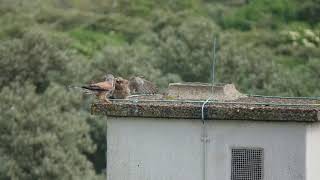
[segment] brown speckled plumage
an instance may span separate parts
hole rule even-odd
[[[129,82],[128,80],[121,78],[123,77],[119,77],[115,79],[115,89],[113,93],[112,98],[117,99],[125,99],[130,95]]]
[[[131,95],[144,94],[154,94],[158,91],[155,85],[151,82],[141,77],[133,77],[128,80],[121,78],[123,77],[118,77],[116,78],[115,79],[115,89],[113,93],[112,98],[117,99],[125,99],[129,96]]]
[[[131,77],[129,81],[129,86],[132,95],[135,94],[154,94],[158,92],[158,90],[155,85],[151,82],[141,77]]]

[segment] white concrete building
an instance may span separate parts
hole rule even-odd
[[[147,99],[115,101],[110,105],[96,104],[92,105],[93,113],[99,114],[104,113],[107,117],[107,180],[114,180],[320,180],[320,99],[281,98],[263,97],[247,97],[241,96],[236,99],[225,101],[210,101],[204,104],[204,101],[188,100],[153,100]]]

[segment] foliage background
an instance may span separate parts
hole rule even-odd
[[[126,77],[133,75],[143,75],[154,82],[164,90],[169,82],[190,81],[210,82],[210,69],[214,37],[218,38],[217,82],[233,82],[243,93],[270,95],[295,96],[320,96],[320,0],[314,0],[193,0],[37,0],[30,1],[22,0],[0,0],[0,159],[0,179],[104,179],[105,159],[105,126],[103,118],[91,116],[88,112],[91,99],[66,88],[70,84],[76,85],[89,82],[94,79],[99,80],[106,72]]]

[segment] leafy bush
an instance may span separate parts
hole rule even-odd
[[[51,8],[43,7],[45,8],[40,8],[40,12],[39,10],[35,15],[35,19],[37,23],[46,25],[47,24],[59,30],[69,30],[75,28],[81,27],[91,23],[92,22],[96,21],[99,17],[100,16],[89,12],[83,12],[76,9],[72,9],[64,10],[55,8]]]
[[[2,16],[1,15],[0,21],[1,25],[0,30],[0,40],[6,40],[14,38],[21,38],[26,30],[31,27],[37,26],[33,19],[27,16],[22,16],[18,14],[8,13]]]
[[[115,13],[116,14],[110,14],[107,16],[102,17],[93,22],[87,26],[87,30],[88,29],[92,31],[95,31],[107,33],[114,32],[117,34],[123,35],[128,42],[133,42],[136,37],[142,34],[150,29],[150,23],[140,18],[134,18]]]
[[[3,14],[10,13],[20,14],[28,13],[28,14],[34,11],[34,9],[39,7],[41,0],[34,0],[29,2],[22,0],[13,0],[15,1],[9,0],[0,0],[0,5],[1,3],[0,10],[0,15],[5,15]]]
[[[155,66],[155,58],[151,48],[144,46],[131,46],[127,45],[123,47],[116,47],[108,46],[104,49],[102,54],[96,57],[95,61],[92,62],[92,69],[96,69],[94,73],[97,77],[101,76],[106,73],[112,73],[124,77],[128,77],[138,75],[147,77],[147,79],[154,81],[158,85],[163,88],[167,86],[169,82],[179,81],[180,80],[179,76],[173,73],[165,73]]]
[[[312,24],[314,24],[319,23],[320,19],[320,1],[318,0],[308,0],[301,2],[302,3],[299,9],[298,14],[299,19],[305,21],[309,22]]]
[[[0,47],[0,66],[3,67],[1,71],[0,82],[0,87],[4,87],[12,82],[17,82],[22,83],[29,80],[36,86],[38,92],[43,92],[48,86],[51,81],[61,81],[60,74],[61,73],[66,71],[65,66],[68,62],[68,57],[64,50],[63,52],[64,46],[65,45],[56,43],[48,38],[46,34],[40,31],[36,32],[29,32],[25,33],[21,39],[16,39],[8,41],[1,42]]]
[[[78,103],[75,95],[66,92],[64,88],[59,87],[57,84],[51,85],[49,89],[41,96],[35,93],[35,87],[26,82],[21,84],[14,83],[2,89],[0,93],[1,100],[0,111],[1,114],[0,119],[0,139],[2,143],[0,145],[0,156],[6,159],[1,166],[5,167],[1,173],[12,179],[71,179],[95,179],[95,173],[90,162],[85,157],[84,152],[91,152],[95,149],[88,134],[89,128],[85,121],[86,115],[77,109],[72,103]]]
[[[302,31],[289,31],[284,33],[284,34],[288,41],[290,43],[294,46],[298,46],[298,45],[307,47],[311,48],[315,48],[320,46],[320,32],[314,31],[310,29],[306,29]]]
[[[201,81],[206,82],[210,80],[211,66],[212,59],[213,39],[218,36],[219,28],[213,23],[203,18],[189,18],[176,28],[171,26],[165,28],[160,32],[159,36],[158,41],[155,48],[157,61],[156,62],[157,66],[165,73],[179,74],[181,78],[185,81]]]
[[[319,66],[314,64],[319,63],[320,51],[316,48],[309,48],[302,46],[297,46],[287,45],[286,39],[273,33],[259,31],[255,33],[249,32],[235,33],[237,32],[222,34],[221,39],[217,69],[217,74],[219,82],[231,82],[236,83],[239,88],[244,92],[256,94],[282,95],[287,96],[317,96],[319,87],[319,83],[316,82],[319,76],[319,72],[313,70]],[[258,39],[255,35],[259,37]]]
[[[242,30],[249,30],[255,27],[259,27],[276,28],[280,26],[280,23],[285,23],[296,18],[297,12],[295,1],[285,0],[276,0],[272,1],[266,0],[259,0],[257,1],[251,1],[248,5],[241,8],[231,13],[226,15],[222,23],[223,27],[228,28],[234,28]]]
[[[113,45],[120,45],[125,42],[125,40],[122,36],[117,34],[113,32],[108,33],[98,32],[88,30],[84,29],[75,29],[69,32],[70,35],[74,40],[71,46],[81,53],[82,54],[91,57],[95,54],[94,53],[100,50],[106,45],[108,44]]]
[[[217,67],[217,79],[221,82],[235,83],[243,92],[250,93],[265,94],[268,92],[265,90],[271,87],[274,80],[274,77],[279,69],[276,63],[277,58],[271,50],[261,43],[246,40],[247,34],[235,33],[231,35],[227,34],[221,36],[221,41],[220,45],[218,62]],[[234,36],[239,37],[239,40],[234,40]]]

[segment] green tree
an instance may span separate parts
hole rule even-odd
[[[88,72],[78,70],[85,63],[81,58],[77,59],[67,48],[67,43],[49,33],[35,31],[31,32],[25,32],[22,37],[18,39],[8,40],[0,43],[0,53],[1,75],[0,82],[1,96],[0,138],[2,143],[0,146],[1,161],[4,161],[0,168],[5,177],[12,179],[93,179],[97,178],[91,163],[86,156],[94,153],[95,147],[91,140],[90,133],[90,128],[86,121],[89,117],[87,111],[82,111],[81,98],[80,94],[76,94],[66,91],[66,85],[72,83],[85,81],[84,75]]]
[[[213,44],[214,37],[217,37],[219,31],[219,27],[207,19],[205,18],[187,18],[185,21],[176,27],[172,26],[168,26],[159,31],[158,40],[155,45],[155,58],[157,58],[156,65],[165,73],[177,74],[185,81],[196,81],[207,82],[210,80]]]
[[[66,92],[65,89],[60,87],[56,84],[52,84],[45,93],[41,96],[35,93],[35,87],[26,83],[20,84],[13,84],[2,89],[0,95],[1,99],[0,134],[0,156],[5,159],[1,173],[12,179],[68,179],[92,179],[96,178],[91,164],[83,153],[93,151],[94,147],[88,134],[89,128],[86,122],[86,116],[74,105],[78,103],[75,95]]]
[[[307,21],[313,24],[319,23],[320,19],[320,1],[318,0],[309,0],[301,2],[301,5],[299,9],[298,14],[299,18],[304,21]]]
[[[37,92],[43,92],[48,86],[50,82],[54,80],[57,81],[61,80],[59,73],[66,72],[65,66],[68,62],[68,58],[65,51],[61,50],[65,47],[63,44],[58,44],[49,38],[47,34],[40,31],[38,32],[28,32],[24,33],[22,38],[18,39],[13,39],[5,41],[0,43],[0,65],[1,69],[0,76],[0,88],[8,85],[12,82],[17,82],[22,83],[27,80],[30,80],[37,88]]]
[[[253,33],[245,33],[227,32],[221,36],[220,43],[219,55],[217,67],[217,79],[221,82],[234,83],[240,88],[242,92],[251,93],[263,94],[267,93],[267,90],[272,83],[272,82],[276,80],[274,77],[279,68],[276,63],[277,57],[271,49],[266,46],[266,42],[262,43],[258,40],[254,40]],[[263,33],[259,33],[260,36]],[[250,37],[252,38],[250,41]]]
[[[117,47],[107,46],[103,51],[103,53],[96,57],[95,61],[92,62],[91,68],[95,70],[92,74],[93,75],[95,74],[96,77],[100,77],[106,73],[110,73],[127,78],[131,76],[144,76],[148,79],[153,81],[161,87],[166,88],[169,82],[179,81],[180,77],[174,73],[165,73],[155,66],[156,61],[154,51],[153,53],[152,48],[145,46],[134,45],[134,46],[127,45],[122,47]]]

